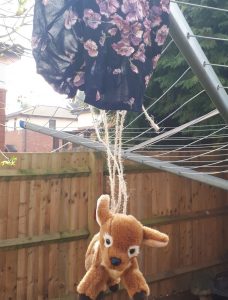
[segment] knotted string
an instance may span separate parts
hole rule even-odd
[[[111,208],[112,212],[117,213],[122,213],[126,214],[128,198],[127,193],[127,185],[124,176],[124,170],[122,158],[122,139],[124,124],[125,117],[126,115],[126,111],[116,111],[114,116],[115,124],[115,134],[114,143],[111,142],[109,120],[106,112],[102,110],[99,115],[99,118],[96,118],[95,113],[91,106],[91,110],[93,118],[96,135],[99,141],[105,146],[106,150],[108,171],[109,175],[110,192],[111,200]],[[102,137],[101,130],[104,132]]]

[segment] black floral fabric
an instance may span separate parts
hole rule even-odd
[[[100,109],[115,110],[141,111],[144,93],[150,79],[160,57],[162,48],[169,31],[169,0],[39,0],[35,1],[32,45],[33,53],[37,66],[37,72],[43,76],[54,88],[58,92],[73,97],[78,89],[85,92],[85,102]]]

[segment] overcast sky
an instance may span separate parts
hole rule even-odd
[[[17,102],[18,97],[21,96],[31,105],[41,104],[62,106],[66,106],[67,101],[66,96],[60,95],[54,92],[52,87],[48,85],[42,77],[36,74],[35,63],[34,59],[31,57],[22,57],[20,61],[11,64],[7,66],[0,64],[0,81],[4,82],[7,89],[6,107],[7,113],[16,111],[20,109],[20,107]],[[0,0],[4,6],[0,6],[1,13],[7,17],[0,17],[0,30],[1,42],[11,45],[13,43],[20,44],[26,48],[30,48],[30,43],[32,32],[32,17],[34,0],[27,0],[26,7],[29,12],[29,17],[25,20],[26,25],[20,26],[24,15],[15,19],[15,15],[18,9],[18,1],[12,0]],[[11,32],[11,28],[20,28],[8,36],[7,33]]]
[[[67,103],[66,96],[60,95],[54,91],[52,87],[39,75],[36,72],[34,58],[28,58],[24,57],[19,61],[14,63],[6,67],[6,75],[5,79],[7,91],[6,103],[7,113],[17,111],[20,107],[17,102],[18,96],[23,96],[27,102],[31,105],[42,104],[58,106],[66,106]]]

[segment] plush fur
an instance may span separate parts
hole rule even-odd
[[[98,199],[96,217],[97,221],[100,226],[100,232],[94,236],[90,243],[86,253],[86,257],[85,264],[87,272],[77,287],[77,291],[79,294],[79,299],[94,300],[100,299],[103,292],[108,289],[116,291],[120,282],[124,285],[130,297],[136,300],[145,300],[149,294],[149,288],[143,276],[138,267],[137,258],[141,245],[147,245],[153,247],[163,247],[167,245],[169,240],[167,235],[156,230],[144,226],[136,219],[132,215],[114,214],[109,210],[109,205],[110,199],[108,195],[103,195]]]

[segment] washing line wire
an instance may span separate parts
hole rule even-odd
[[[194,144],[195,144],[203,140],[208,138],[208,137],[212,136],[217,133],[223,130],[228,128],[228,126],[226,126],[224,127],[219,129],[214,132],[210,133],[210,134],[199,139],[190,143],[190,144],[185,145],[174,150],[169,151],[161,154],[160,155],[156,155],[153,157],[157,157],[162,156],[166,154],[173,153],[173,152],[181,150],[193,145]]]
[[[204,64],[205,66],[208,65],[217,67],[228,68],[228,65],[219,64],[213,63],[206,63]],[[219,88],[220,88],[220,87],[219,86]]]
[[[167,119],[173,115],[177,112],[183,107],[190,102],[196,98],[205,91],[203,89],[202,91],[198,93],[192,97],[180,106],[174,111],[171,113],[158,123],[157,124],[158,129],[160,128],[160,132],[161,134],[162,130],[160,127],[159,125]],[[147,128],[144,132],[142,132],[136,136],[124,142],[123,144],[125,144],[133,140],[135,140],[142,136],[143,135],[151,130],[151,127]],[[148,115],[147,111],[144,113]]]
[[[70,142],[67,142],[63,144],[59,147],[51,151],[50,152],[50,153],[54,153],[60,150],[66,146],[73,143]]]
[[[200,135],[202,136],[193,137],[189,136],[191,137],[168,137],[164,140],[167,142],[167,141],[171,141],[174,146],[178,147],[178,145],[175,145],[174,142],[185,142],[190,143],[190,140],[192,140],[196,143],[198,143],[201,139],[205,139],[205,136]],[[222,135],[216,135],[208,137],[208,141],[209,139],[211,140],[224,139],[228,137],[228,135],[224,135],[220,134]],[[144,137],[146,138],[140,138],[136,141],[147,141],[149,137]],[[191,144],[189,144],[185,146],[187,146],[187,147]],[[130,143],[127,144],[130,145]],[[131,144],[135,145],[132,143],[131,143]],[[183,146],[183,145],[184,144],[180,145]],[[112,138],[111,140],[113,140]],[[162,139],[161,141],[163,141]],[[125,146],[126,148],[126,145]]]
[[[177,112],[183,107],[193,100],[195,99],[204,92],[206,91],[204,90],[201,91],[195,95],[185,102],[175,110],[172,112],[158,123],[158,125],[159,125],[172,116]]]
[[[205,151],[205,148],[214,148],[220,145],[224,145],[227,143],[225,142],[221,143],[211,144],[202,144],[198,146],[193,146],[193,148],[191,148],[192,153],[193,152]],[[154,144],[152,149],[160,149],[162,151],[165,149],[163,148],[168,148],[173,149],[173,147],[180,147],[183,145],[164,144],[166,145],[158,145]],[[146,148],[150,150],[140,150],[140,154],[141,152],[145,152],[152,151],[148,148]],[[189,152],[190,150],[186,150],[184,151],[179,151],[182,152]],[[228,149],[226,150],[220,150],[223,151],[228,151]],[[154,150],[157,151],[159,150]],[[203,150],[200,150],[201,149]]]
[[[212,153],[220,150],[221,149],[222,149],[228,146],[228,144],[227,144],[223,146],[212,150],[206,152],[198,155],[192,156],[182,160],[177,160],[173,162],[177,163],[192,162],[191,160],[195,158],[201,157],[205,155],[206,154]],[[174,161],[167,161],[161,160],[165,163],[163,164],[171,164],[169,163]],[[166,167],[169,168],[169,166]],[[157,163],[159,162],[154,162]],[[146,160],[145,162],[147,162]]]
[[[204,138],[205,135],[201,135],[193,136],[185,135],[187,136],[179,136],[171,137],[173,136],[167,137],[166,137],[165,141],[172,141],[172,143],[175,141],[185,141],[190,143],[190,140],[197,141],[202,138]],[[151,135],[152,134],[144,135],[143,137],[139,137],[137,140],[135,139],[134,138],[132,142],[129,142],[129,137],[131,136],[129,133],[129,136],[125,136],[124,138],[125,142],[124,143],[124,147],[127,147],[127,145],[134,144],[135,146],[135,142],[144,141],[149,139],[147,138],[152,138]],[[221,138],[219,139],[226,138],[228,137],[228,135],[227,134],[221,134],[213,136],[212,136],[207,139],[216,139]],[[163,131],[159,136],[165,132],[169,132],[167,131]],[[163,140],[164,139],[160,140],[163,141]],[[112,138],[111,140],[113,140]],[[154,135],[153,136],[154,138]],[[157,138],[157,135],[156,136]]]
[[[211,175],[224,174],[228,173],[228,170],[223,170],[225,171],[217,171],[207,172],[197,171],[197,174],[200,175]],[[190,174],[188,175],[192,174],[195,174],[196,171],[192,170],[192,173],[190,168],[189,167],[189,172],[185,171],[182,172],[182,174],[187,174],[185,175]],[[172,167],[167,167],[170,169],[176,169],[179,167],[175,167],[176,166]]]
[[[158,102],[179,82],[187,73],[191,68],[189,66],[181,75],[167,90],[156,100],[150,105],[146,108],[146,112],[147,111]],[[137,117],[124,127],[124,130],[134,123],[137,119],[143,115],[143,113],[144,112],[140,113]],[[145,96],[146,98],[150,98],[151,97]]]
[[[157,130],[156,129],[154,126],[150,126],[152,127],[157,131],[158,131],[160,127],[159,125],[172,116],[177,112],[183,107],[193,100],[195,99],[205,91],[206,90],[203,90],[198,93],[185,102],[175,110],[158,123],[156,124],[157,128]],[[133,140],[139,139],[138,138],[151,130],[151,128],[149,127],[143,132],[142,132],[135,137],[128,140],[124,143],[124,144]],[[143,105],[143,111],[146,116],[150,116],[149,115],[147,111]],[[150,119],[150,117],[147,117],[147,119]],[[161,134],[161,129],[160,132]]]
[[[158,136],[157,136],[137,145],[126,150],[127,152],[131,152],[139,149],[146,146],[146,145],[154,143],[160,140],[173,135],[192,125],[193,125],[219,114],[219,111],[216,109],[200,117],[190,121],[173,129]]]
[[[226,126],[226,124],[222,123],[218,124],[209,124],[195,125],[191,126],[188,130],[189,131],[204,131],[213,130],[218,127]],[[128,130],[129,132],[134,130],[135,131],[140,130],[140,132],[149,128],[147,127],[135,127],[131,128],[128,128]],[[170,129],[177,128],[174,126],[165,126],[160,128],[166,129]],[[111,130],[114,130],[112,127]],[[201,127],[203,129],[200,129]],[[197,129],[198,127],[199,129]]]
[[[212,157],[215,159],[215,157],[221,157],[221,153],[218,153],[220,154],[212,154],[204,155],[206,159],[208,156],[209,158]],[[180,155],[169,155],[171,156],[166,156],[165,159],[169,158],[173,158],[177,159],[175,158],[180,158]],[[196,161],[190,161],[193,162],[212,162],[212,160],[206,161],[208,160],[202,160],[198,161],[198,160]],[[182,158],[185,158],[190,157],[190,156],[184,153],[184,154],[181,155]],[[191,151],[191,153],[196,152],[205,151],[205,149],[203,150],[193,151],[189,150],[188,153]],[[228,156],[228,152],[227,153],[222,153],[222,154],[223,157]],[[151,155],[153,156],[149,156],[153,158],[156,156]],[[174,161],[169,159],[171,163],[172,162]],[[227,150],[226,148],[225,151],[228,151],[228,148]],[[222,150],[225,150],[223,149],[221,149],[221,151],[222,152]],[[148,154],[148,151],[144,151],[147,152]],[[218,160],[219,159],[215,160],[218,161]],[[181,153],[183,153],[182,151]]]
[[[222,12],[228,12],[228,9],[221,8],[210,6],[198,4],[187,2],[176,0],[171,0],[171,2],[179,4],[187,5],[188,6],[192,6],[194,7],[207,9],[214,10]]]
[[[179,162],[184,162],[189,160],[190,159],[197,158],[205,155],[208,154],[218,151],[227,147],[228,146],[227,142],[226,144],[218,148],[210,150],[211,151],[207,151],[204,153],[190,157],[191,158],[185,158],[187,159],[176,161]]]
[[[216,165],[220,163],[227,162],[228,160],[228,159],[222,159],[224,160],[213,161],[207,164],[203,165],[195,166],[191,167],[191,169],[195,169],[200,168],[209,167],[213,166],[214,168],[215,166]],[[219,167],[225,167],[223,166],[216,166]],[[202,162],[200,161],[195,161],[198,162]]]
[[[163,50],[162,49],[161,55],[163,55],[174,41],[172,38],[168,44],[167,44]]]
[[[228,159],[225,159],[221,160],[190,160],[185,162],[185,161],[180,164],[182,167],[184,163],[188,163],[187,167],[194,169],[192,168],[208,167],[212,165],[216,165],[221,163],[226,162],[228,161]],[[163,161],[166,163],[167,163],[171,164],[170,163],[175,164],[179,161],[176,160],[166,160],[168,161],[162,160]],[[198,165],[193,165],[190,167],[189,163],[204,163],[206,164]],[[220,165],[222,166],[218,166],[220,167],[224,167],[224,165]],[[156,162],[154,163],[159,163],[157,162]]]
[[[207,36],[192,34],[188,33],[187,36],[189,38],[191,37],[205,39],[212,40],[223,41],[228,42],[228,38],[223,38],[215,37]]]

